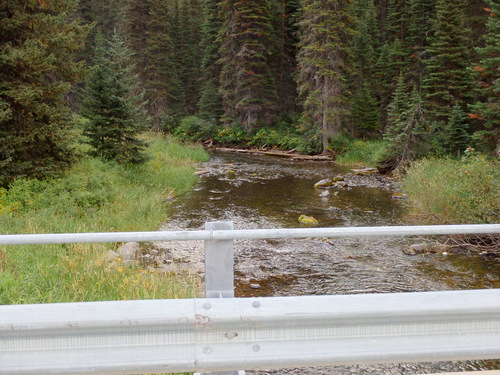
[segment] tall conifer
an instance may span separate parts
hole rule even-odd
[[[438,0],[436,7],[436,19],[434,24],[435,34],[434,39],[429,47],[429,57],[426,61],[426,76],[423,83],[426,94],[427,106],[438,133],[442,131],[442,124],[446,124],[453,107],[458,104],[465,108],[465,104],[471,102],[472,96],[471,76],[467,68],[470,63],[470,52],[468,48],[468,31],[465,27],[464,0]]]
[[[493,151],[500,156],[500,3],[493,0],[487,0],[488,6],[485,10],[488,14],[487,29],[487,33],[484,38],[486,46],[475,48],[480,58],[479,64],[474,66],[479,99],[472,107],[472,112],[468,116],[478,122],[482,128],[476,130],[475,137],[481,141],[486,147],[486,151]]]
[[[303,123],[310,129],[318,131],[321,139],[320,150],[326,150],[330,137],[334,137],[342,130],[348,110],[345,82],[349,68],[348,64],[349,44],[354,31],[351,26],[353,22],[351,5],[353,1],[347,0],[302,0],[303,18],[300,22],[300,37],[298,59],[299,69],[298,74],[299,92],[303,100]]]
[[[87,82],[82,113],[89,120],[84,130],[84,134],[88,139],[87,143],[92,147],[92,154],[104,160],[112,160],[122,163],[141,163],[146,159],[142,151],[145,146],[144,142],[138,139],[138,133],[146,128],[145,118],[142,111],[143,104],[142,97],[134,95],[134,85],[137,78],[132,72],[132,68],[129,64],[129,52],[122,40],[116,33],[110,45],[106,46],[101,34],[97,34],[95,52],[94,65]]]
[[[218,35],[222,23],[219,16],[219,5],[222,0],[205,0],[203,9],[204,19],[202,27],[202,32],[201,47],[202,51],[201,68],[201,74],[199,78],[200,90],[200,95],[198,105],[198,112],[201,117],[205,119],[219,119],[222,114],[222,107],[221,98],[219,92],[219,79],[221,71],[221,67],[219,63],[219,56],[220,42]]]
[[[221,46],[220,51],[222,68],[221,79],[221,91],[223,102],[225,121],[237,120],[248,132],[260,127],[270,125],[275,115],[276,107],[276,87],[269,60],[272,48],[272,29],[270,15],[270,5],[268,0],[225,0],[222,5],[222,12],[225,21],[221,30]]]
[[[76,1],[59,1],[20,2],[15,0],[5,0],[0,3],[0,186],[6,186],[14,179],[20,177],[41,177],[58,172],[69,161],[65,131],[71,122],[68,103],[65,97],[70,90],[73,83],[79,80],[84,70],[82,63],[75,62],[75,53],[82,48],[88,29],[78,25],[77,21],[69,22],[69,14],[75,9]]]

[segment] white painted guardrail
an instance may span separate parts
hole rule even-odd
[[[306,366],[368,363],[482,359],[500,359],[500,289],[439,292],[267,298],[233,298],[233,239],[384,236],[500,233],[500,224],[480,225],[424,226],[235,230],[230,222],[207,223],[205,231],[5,235],[0,235],[0,245],[49,243],[189,240],[205,240],[205,299],[93,302],[60,304],[0,306],[0,374],[65,373],[94,374],[129,374],[182,372],[187,371],[212,372],[261,369]]]

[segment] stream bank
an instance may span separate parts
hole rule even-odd
[[[292,160],[267,156],[215,152],[209,162],[199,165],[199,171],[204,171],[196,188],[172,203],[169,221],[163,225],[162,230],[201,230],[207,221],[233,221],[235,229],[292,228],[301,226],[298,220],[301,214],[314,217],[322,227],[402,225],[405,211],[404,201],[393,198],[395,185],[383,178],[372,175],[358,177],[352,170],[330,163]],[[417,254],[410,257],[402,252],[408,245],[425,239],[389,237],[385,238],[360,238],[235,240],[235,293],[237,297],[412,292],[462,289],[499,288],[500,263],[485,261],[481,256],[448,254]],[[408,374],[479,369],[486,370],[500,367],[497,361],[468,361],[461,363],[430,363],[357,366],[340,366],[332,368],[292,369],[257,373],[290,374]],[[203,275],[203,244],[200,240],[174,243],[160,243],[157,249],[172,263]],[[350,173],[353,181],[350,186],[330,188],[328,196],[322,194],[324,190],[313,186],[326,177],[346,176]]]

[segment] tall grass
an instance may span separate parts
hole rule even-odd
[[[384,141],[382,140],[348,139],[337,146],[340,150],[340,155],[336,158],[336,162],[343,165],[354,166],[362,165],[374,167],[380,159],[384,149]],[[331,146],[335,152],[335,143]]]
[[[479,156],[475,156],[463,160],[430,158],[421,160],[414,163],[403,180],[403,187],[409,198],[409,202],[412,214],[418,221],[436,224],[496,223],[500,222],[500,162],[496,160],[487,160]]]
[[[1,234],[155,230],[166,219],[167,205],[166,198],[186,190],[196,181],[193,163],[207,159],[206,153],[199,147],[181,145],[156,134],[148,134],[144,136],[150,145],[148,151],[151,158],[147,163],[137,166],[125,166],[104,162],[91,158],[83,158],[60,178],[48,181],[30,180],[17,180],[8,191],[0,190],[0,230]],[[152,298],[174,298],[194,296],[198,291],[197,281],[187,275],[180,277],[136,267],[124,267],[119,263],[112,266],[103,257],[107,250],[116,248],[119,244],[66,244],[59,245],[0,246],[0,304],[38,303]]]

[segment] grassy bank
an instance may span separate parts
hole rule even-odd
[[[499,193],[500,179],[500,162],[496,160],[488,160],[479,156],[474,156],[463,159],[452,159],[430,158],[415,162],[403,179],[403,187],[409,198],[409,205],[411,214],[414,220],[420,223],[439,224],[461,224],[498,223],[500,219],[500,197]]]
[[[376,139],[368,140],[352,138],[344,133],[340,133],[336,138],[332,139],[328,148],[335,156],[336,163],[348,166],[364,166],[375,167],[381,156],[384,151],[385,144],[382,139]]]
[[[6,234],[27,233],[88,232],[156,230],[163,221],[167,220],[167,205],[165,198],[188,189],[196,180],[192,163],[207,159],[206,153],[199,147],[184,146],[154,134],[148,134],[150,160],[143,165],[126,167],[90,158],[83,158],[60,178],[51,181],[17,180],[9,190],[0,190],[0,233]],[[0,246],[0,304],[38,303],[153,298],[172,298],[193,296],[197,291],[196,281],[187,277],[183,278],[135,267],[110,266],[103,258],[107,250],[116,248],[118,244],[69,244],[62,245]]]

